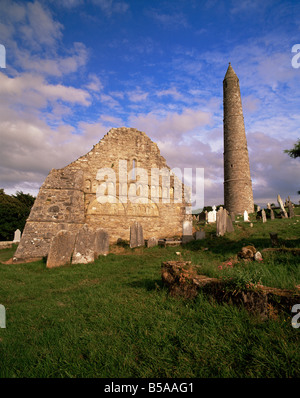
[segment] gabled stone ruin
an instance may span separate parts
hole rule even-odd
[[[115,243],[120,238],[129,241],[130,227],[134,222],[138,222],[142,225],[144,238],[169,238],[182,236],[183,222],[191,220],[190,210],[192,206],[185,200],[184,187],[180,180],[172,173],[165,160],[161,155],[158,147],[145,133],[132,128],[112,128],[90,152],[65,167],[61,169],[52,169],[41,187],[24,229],[20,243],[14,257],[14,261],[39,258],[47,256],[52,238],[61,230],[69,231],[76,234],[79,229],[85,224],[94,229],[103,228],[109,235],[110,244]]]

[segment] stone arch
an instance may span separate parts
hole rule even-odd
[[[156,203],[148,199],[147,203],[140,203],[137,199],[136,202],[130,200],[127,204],[126,210],[126,214],[129,216],[146,217],[158,217],[160,216],[159,207]]]
[[[115,196],[109,195],[107,197],[107,201],[104,203],[100,203],[97,198],[92,201],[89,205],[87,209],[87,215],[89,216],[93,216],[112,215],[125,216],[126,214],[126,209],[125,205]]]

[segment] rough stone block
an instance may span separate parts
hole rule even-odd
[[[95,242],[94,246],[95,258],[96,259],[101,255],[105,255],[109,253],[109,236],[107,232],[103,229],[100,228],[95,231]]]
[[[192,225],[192,221],[188,220],[185,220],[183,223],[183,235],[187,235],[188,236],[192,235],[192,231],[193,227]]]
[[[217,213],[216,220],[216,235],[218,236],[222,236],[225,234],[227,226],[227,214],[226,210],[221,207],[220,208]]]
[[[183,235],[182,238],[182,242],[183,244],[188,243],[194,240],[195,239],[193,235]]]
[[[130,228],[130,248],[132,248],[144,246],[143,228],[139,222],[135,222]]]
[[[206,239],[205,238],[205,231],[202,229],[198,230],[200,231],[196,231],[195,235],[195,239],[198,240]]]
[[[148,239],[147,243],[147,247],[149,248],[154,247],[158,245],[158,239],[154,237],[152,237]]]
[[[87,264],[93,262],[95,259],[95,231],[86,224],[81,228],[80,228],[76,237],[75,246],[74,251],[72,257],[72,264]]]
[[[226,232],[234,232],[233,222],[232,221],[232,217],[229,215],[227,215],[226,226]]]
[[[52,268],[65,265],[70,263],[75,243],[75,234],[65,230],[61,230],[54,236],[51,242],[50,246],[49,255],[48,253],[46,268]]]

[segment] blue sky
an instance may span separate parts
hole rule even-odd
[[[6,68],[0,69],[0,187],[13,194],[18,190],[36,195],[40,186],[51,169],[63,167],[91,149],[110,128],[123,126],[134,127],[145,132],[157,144],[170,167],[205,168],[204,205],[223,204],[223,79],[230,61],[240,81],[255,203],[264,205],[268,202],[276,203],[277,193],[285,198],[289,195],[297,204],[299,199],[297,192],[300,188],[300,159],[291,159],[282,150],[291,148],[300,136],[300,68],[292,67],[292,46],[300,42],[299,1],[202,0],[108,0],[24,1],[0,0],[0,43],[6,47]]]

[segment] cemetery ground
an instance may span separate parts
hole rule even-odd
[[[0,329],[0,377],[15,378],[123,378],[127,377],[140,378],[295,378],[300,376],[300,328],[293,328],[291,322],[293,313],[283,312],[262,320],[241,307],[219,302],[200,292],[194,300],[170,296],[161,279],[161,262],[184,260],[198,266],[199,272],[208,276],[221,278],[229,275],[239,281],[240,285],[259,282],[265,286],[296,290],[300,283],[299,254],[292,250],[263,251],[272,247],[269,233],[278,233],[278,249],[300,248],[300,208],[296,207],[294,218],[269,220],[265,224],[260,220],[251,219],[253,226],[244,222],[241,216],[234,225],[235,231],[220,237],[215,236],[216,224],[197,225],[205,230],[207,238],[175,247],[134,248],[130,249],[129,245],[113,246],[109,255],[101,257],[91,264],[71,265],[50,269],[46,268],[45,261],[23,264],[4,264],[14,253],[16,246],[0,251],[0,303],[6,307],[6,328]],[[246,245],[252,245],[262,253],[263,261],[232,263],[231,259]]]

